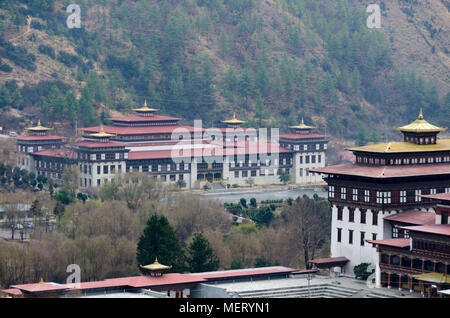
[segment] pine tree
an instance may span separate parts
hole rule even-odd
[[[214,253],[212,249],[208,240],[204,236],[201,232],[196,232],[198,233],[194,233],[192,240],[188,247],[188,254],[187,261],[190,272],[200,272],[213,271],[218,269],[220,261],[218,257]]]
[[[147,270],[140,267],[139,265],[147,265],[153,263],[156,257],[161,264],[173,266],[169,271],[174,272],[183,272],[185,269],[184,260],[185,256],[181,246],[175,234],[174,230],[165,216],[159,216],[154,214],[149,219],[143,233],[139,239],[137,246],[136,258],[139,269],[143,274],[147,274]]]

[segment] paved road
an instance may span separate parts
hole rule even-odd
[[[239,202],[240,198],[245,198],[248,202],[251,198],[255,198],[259,202],[263,200],[285,199],[290,198],[296,198],[305,194],[311,198],[315,193],[321,197],[327,198],[327,193],[321,185],[313,187],[300,187],[290,188],[282,187],[278,188],[252,189],[238,189],[218,190],[201,192],[200,194],[211,199],[216,199],[223,203],[228,202]]]

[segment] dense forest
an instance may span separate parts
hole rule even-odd
[[[394,136],[391,127],[414,120],[421,106],[429,120],[441,125],[450,125],[450,96],[446,85],[438,85],[432,74],[424,75],[418,70],[420,66],[410,62],[408,67],[398,67],[393,46],[395,40],[383,29],[369,29],[366,25],[367,14],[365,1],[251,0],[174,0],[168,1],[126,0],[78,0],[81,10],[81,28],[68,28],[66,8],[72,1],[43,0],[38,2],[29,0],[3,0],[0,7],[0,110],[15,109],[35,121],[37,116],[47,121],[68,122],[72,127],[98,124],[114,112],[126,113],[145,100],[168,115],[176,115],[189,120],[201,118],[205,125],[215,126],[235,111],[253,127],[286,127],[303,117],[336,138],[355,141],[361,144]],[[428,32],[427,36],[436,42],[428,55],[448,54],[447,47],[438,46],[447,30],[428,22],[423,27]],[[418,4],[414,1],[397,0],[403,15],[413,23]],[[384,15],[390,4],[380,1]],[[27,15],[32,17],[27,33]]]

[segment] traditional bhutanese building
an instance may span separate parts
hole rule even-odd
[[[423,196],[450,192],[450,140],[441,140],[437,138],[438,133],[446,129],[431,124],[424,119],[421,111],[417,119],[410,124],[395,129],[403,133],[404,142],[392,142],[349,148],[356,157],[356,162],[312,169],[312,172],[321,173],[328,184],[328,197],[332,207],[331,242],[331,257],[345,257],[350,260],[346,265],[345,272],[353,273],[353,267],[362,263],[370,263],[376,266],[376,280],[378,287],[385,283],[386,279],[380,268],[379,254],[372,244],[368,244],[367,240],[389,244],[394,244],[394,248],[407,250],[409,246],[410,227],[418,225],[429,226],[435,223],[435,206],[430,200],[423,200]]]
[[[290,128],[296,130],[291,134],[283,135],[278,139],[261,138],[256,129],[243,127],[244,121],[237,118],[235,113],[231,119],[221,121],[227,126],[214,129],[204,129],[196,121],[193,126],[179,124],[180,118],[155,114],[159,109],[149,108],[146,101],[142,107],[134,109],[137,114],[109,118],[112,124],[82,128],[78,129],[83,133],[83,141],[63,145],[61,137],[44,137],[54,142],[48,147],[26,149],[23,157],[29,160],[28,168],[57,182],[61,182],[62,173],[67,165],[77,165],[80,173],[79,184],[80,189],[101,186],[122,174],[135,171],[147,173],[159,181],[170,183],[184,183],[187,188],[201,188],[208,183],[220,182],[225,185],[248,185],[250,177],[253,184],[280,184],[280,174],[287,171],[291,176],[291,183],[303,184],[321,181],[319,177],[311,177],[307,170],[312,167],[321,167],[325,164],[326,136],[312,133],[313,127],[302,124]],[[17,138],[19,147],[23,145],[28,136]]]
[[[21,169],[25,169],[31,171],[34,165],[33,158],[30,154],[36,152],[46,149],[59,149],[63,144],[63,138],[58,136],[50,135],[47,133],[53,128],[42,126],[40,120],[39,120],[37,125],[25,129],[28,131],[28,135],[16,137],[17,147],[18,153],[17,160],[17,164]]]
[[[450,226],[448,218],[450,211],[450,192],[422,196],[423,200],[434,203],[434,212],[412,211],[407,211],[384,218],[396,228],[397,235],[390,239],[374,240],[367,240],[375,247],[379,257],[380,279],[380,285],[384,287],[402,289],[421,292],[425,297],[440,297],[439,292],[450,291]]]
[[[321,181],[321,175],[310,173],[308,169],[315,168],[325,167],[326,161],[326,155],[328,140],[327,135],[318,134],[311,132],[317,127],[305,125],[303,117],[299,125],[289,127],[292,131],[291,133],[280,135],[280,146],[293,151],[291,178],[294,183],[316,183]]]

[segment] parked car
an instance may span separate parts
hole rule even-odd
[[[9,135],[11,137],[17,137],[18,135],[18,133],[16,132],[10,132]]]

